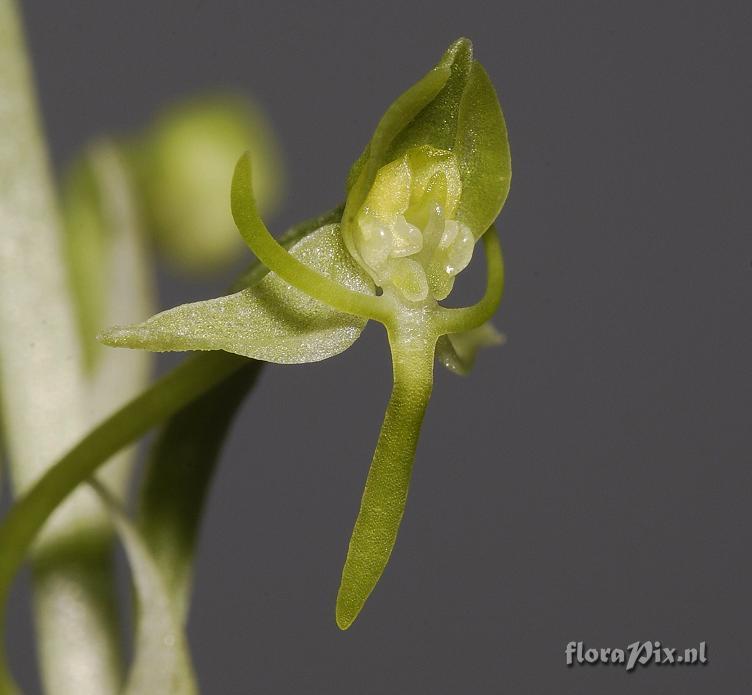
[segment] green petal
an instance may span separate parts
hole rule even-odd
[[[341,630],[348,629],[357,617],[383,573],[394,547],[407,500],[409,486],[420,429],[432,389],[434,351],[432,340],[419,333],[411,333],[409,340],[391,334],[389,338],[393,356],[393,388],[369,472],[346,558],[336,602],[336,621]]]
[[[256,359],[279,363],[302,363],[322,360],[344,351],[357,339],[366,323],[365,319],[338,312],[287,284],[274,273],[270,273],[256,286],[225,297],[183,305],[161,313],[136,326],[112,328],[101,335],[99,339],[107,345],[163,351],[198,350],[223,350]],[[353,291],[374,295],[373,283],[355,264],[342,243],[338,225],[331,224],[321,228],[298,242],[289,252],[300,261]]]
[[[468,39],[462,38],[454,42],[446,51],[437,65],[438,69],[448,69],[451,73],[442,89],[400,133],[394,140],[386,162],[401,155],[409,148],[426,145],[443,150],[452,150],[455,142],[461,102],[474,62],[473,57],[472,44]]]
[[[343,224],[343,235],[350,251],[354,252],[349,230],[374,181],[379,169],[385,164],[397,158],[388,154],[393,150],[394,141],[419,115],[422,111],[442,90],[451,75],[450,66],[439,64],[414,85],[394,101],[382,117],[370,141],[348,175],[347,188],[348,195],[342,220]]]
[[[137,600],[137,625],[134,646],[134,657],[123,692],[124,695],[152,695],[156,693],[170,693],[174,695],[193,695],[197,690],[186,639],[179,620],[175,615],[171,598],[159,569],[139,532],[114,498],[99,483],[91,482],[109,511],[130,563]]]
[[[352,253],[350,228],[381,167],[399,158],[411,148],[426,146],[451,152],[457,157],[462,179],[462,193],[456,218],[469,226],[477,239],[484,233],[499,213],[508,193],[511,176],[511,166],[506,126],[496,94],[482,66],[473,59],[472,44],[468,39],[459,39],[451,45],[433,71],[402,95],[387,111],[367,148],[352,168],[348,180],[348,198],[343,219],[345,240]]]
[[[444,87],[451,75],[450,66],[442,61],[392,103],[380,120],[369,143],[349,172],[347,186],[348,194],[356,185],[363,190],[359,192],[365,197],[378,169],[387,161],[386,157],[395,140],[436,96]]]
[[[505,344],[505,337],[490,323],[486,323],[479,327],[459,333],[447,334],[438,339],[436,350],[436,360],[449,370],[460,375],[467,375],[473,368],[478,351],[482,348]]]
[[[487,230],[499,214],[508,194],[511,180],[511,159],[506,126],[495,90],[482,66],[474,61],[461,101],[454,150],[458,158],[462,181],[462,194],[456,218],[470,227],[477,238]]]

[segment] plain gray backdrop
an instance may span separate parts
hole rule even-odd
[[[372,326],[350,351],[324,364],[269,368],[234,424],[212,492],[202,536],[189,635],[203,692],[220,695],[326,693],[431,695],[525,693],[741,693],[752,691],[750,616],[752,448],[752,263],[750,131],[752,6],[747,2],[280,2],[78,2],[23,2],[54,165],[60,169],[94,134],[139,128],[164,101],[221,85],[245,90],[265,107],[283,143],[289,175],[288,202],[272,223],[276,230],[339,203],[346,173],[385,107],[433,64],[453,38],[468,35],[497,88],[509,127],[514,173],[510,198],[498,222],[508,268],[507,293],[495,324],[508,335],[508,345],[483,354],[473,374],[463,380],[439,369],[420,444],[406,517],[390,565],[357,623],[344,634],[334,624],[334,602],[344,555],[389,389],[389,360],[383,332]],[[646,667],[630,674],[616,666],[565,666],[564,648],[573,639],[598,648],[651,639],[682,648],[707,640],[711,661],[704,667]],[[24,589],[16,592],[9,628],[15,669],[29,682],[33,661]],[[162,275],[162,306],[214,295],[232,279],[230,273],[202,286]],[[469,301],[482,287],[483,267],[474,265],[461,290]]]

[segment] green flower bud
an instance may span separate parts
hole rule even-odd
[[[470,263],[475,241],[483,235],[498,214],[507,195],[511,174],[510,158],[505,124],[495,91],[481,65],[473,59],[471,43],[462,38],[451,45],[434,69],[395,101],[381,119],[368,146],[353,167],[348,180],[348,195],[342,222],[343,236],[348,250],[383,291],[409,303],[444,300],[452,290],[455,276]]]
[[[168,259],[183,270],[211,270],[232,260],[244,248],[232,219],[227,201],[234,165],[240,153],[250,150],[256,175],[254,182],[259,206],[267,215],[281,199],[281,159],[273,133],[260,113],[248,102],[236,97],[226,96],[196,99],[170,108],[161,115],[147,133],[136,154],[140,179],[146,204],[145,213]]]

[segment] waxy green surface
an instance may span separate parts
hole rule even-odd
[[[500,340],[487,323],[498,307],[503,289],[504,271],[498,237],[491,227],[507,196],[511,174],[506,128],[496,95],[482,67],[473,58],[470,42],[462,38],[451,46],[436,67],[388,109],[348,179],[348,194],[340,224],[333,218],[310,230],[288,251],[275,240],[260,218],[252,190],[251,161],[247,155],[239,160],[232,182],[231,204],[234,220],[245,242],[270,272],[256,285],[226,297],[177,307],[139,324],[108,330],[102,337],[107,344],[154,350],[216,350],[176,372],[101,425],[51,470],[0,527],[0,542],[13,544],[14,554],[0,559],[0,599],[4,600],[11,577],[39,527],[65,496],[100,465],[102,459],[164,418],[175,413],[239,369],[246,362],[225,352],[281,363],[309,362],[335,355],[353,343],[369,318],[384,324],[391,349],[394,382],[346,558],[336,604],[336,623],[345,630],[354,622],[382,574],[394,546],[405,507],[420,429],[432,389],[434,359],[460,374],[471,368],[477,349]],[[359,262],[352,243],[353,225],[381,169],[418,146],[445,151],[459,169],[460,181],[453,218],[470,228],[476,240],[482,238],[486,260],[487,288],[483,298],[473,307],[447,309],[431,296],[415,303],[389,286],[379,289]]]

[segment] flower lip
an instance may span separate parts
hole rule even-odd
[[[452,289],[455,276],[468,265],[472,256],[475,238],[468,226],[453,218],[462,192],[456,158],[449,152],[423,146],[409,149],[402,157],[383,166],[377,174],[374,183],[356,217],[353,231],[352,246],[356,260],[364,267],[380,287],[394,290],[404,301],[413,302],[444,299]]]

